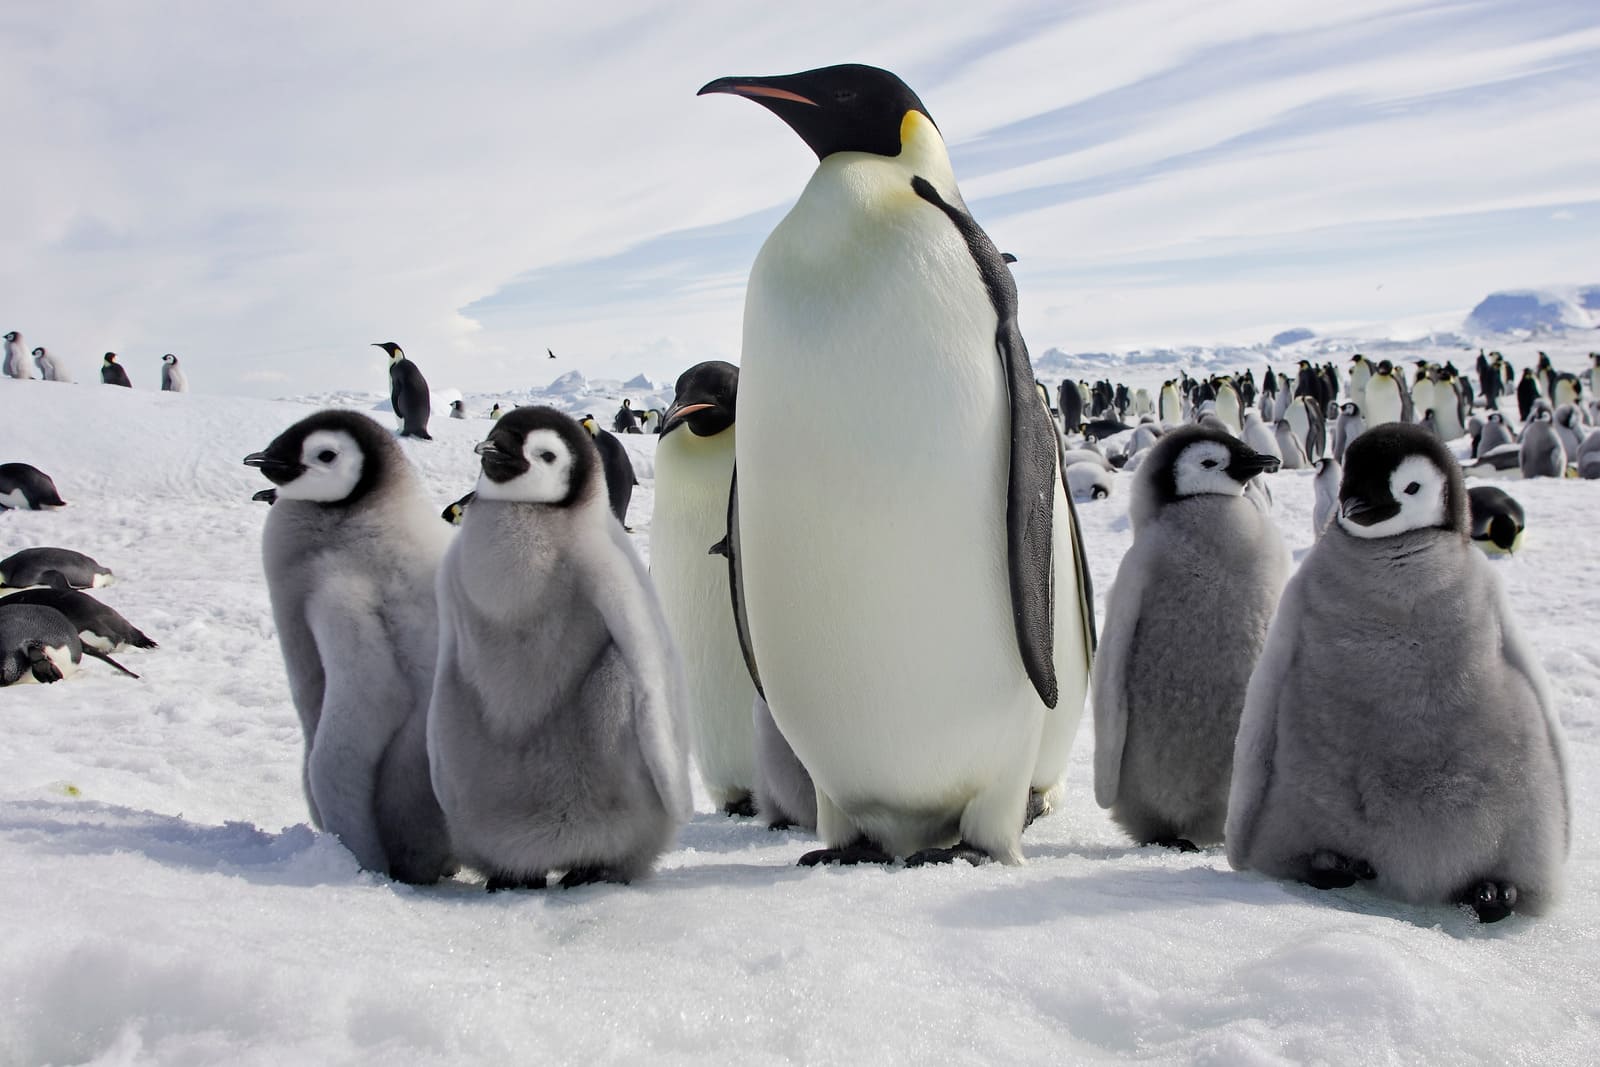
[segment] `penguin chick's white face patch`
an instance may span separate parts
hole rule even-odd
[[[1174,464],[1174,483],[1176,495],[1182,497],[1210,494],[1241,496],[1245,487],[1226,472],[1231,459],[1230,451],[1222,444],[1212,441],[1199,441],[1184,448],[1179,454]]]
[[[351,435],[341,430],[318,430],[308,435],[302,444],[300,460],[305,470],[292,481],[278,487],[278,499],[331,503],[341,501],[349,497],[360,481],[364,465],[364,455],[359,445]]]
[[[513,502],[551,504],[565,500],[569,494],[574,458],[566,441],[553,429],[535,429],[524,438],[522,452],[529,466],[527,471],[505,482],[496,482],[485,476],[480,478],[477,492],[480,497]]]
[[[1337,520],[1347,532],[1364,539],[1377,539],[1426,528],[1444,526],[1446,519],[1447,476],[1425,456],[1411,456],[1402,460],[1389,479],[1390,494],[1400,507],[1398,513],[1380,522],[1365,526],[1350,520],[1341,512]]]

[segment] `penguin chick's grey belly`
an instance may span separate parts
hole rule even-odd
[[[1222,841],[1235,740],[1249,677],[1265,638],[1279,587],[1258,576],[1266,551],[1254,551],[1254,539],[1237,538],[1230,552],[1230,526],[1220,521],[1213,526],[1215,542],[1197,550],[1172,538],[1156,574],[1150,576],[1126,665],[1127,719],[1118,798],[1110,811],[1115,821],[1141,842],[1180,837],[1204,846]],[[1199,500],[1171,506],[1188,507],[1212,503]],[[1241,500],[1226,503],[1254,507]]]
[[[556,580],[547,592],[548,616],[503,626],[481,617],[463,622],[472,609],[457,599],[458,622],[471,628],[470,636],[455,641],[457,656],[442,664],[437,690],[444,702],[432,735],[444,773],[434,776],[459,855],[489,874],[535,878],[552,870],[606,866],[624,877],[640,876],[669,844],[676,828],[659,799],[636,739],[633,683],[621,654],[594,608]]]

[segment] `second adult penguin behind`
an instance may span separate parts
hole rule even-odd
[[[391,405],[395,416],[401,423],[399,435],[432,440],[427,426],[431,415],[431,396],[427,382],[414,362],[410,361],[398,344],[392,341],[372,344],[386,352],[390,359]]]
[[[1255,452],[1222,430],[1187,425],[1161,438],[1136,474],[1130,511],[1135,537],[1110,591],[1103,635],[1094,667],[1095,798],[1137,842],[1190,849],[1223,840],[1235,734],[1248,683],[1291,563],[1288,550],[1272,519],[1243,493],[1249,479],[1278,467],[1278,459]]]
[[[882,69],[848,64],[786,76],[719,78],[700,92],[739,95],[772,110],[814,150],[820,163],[796,205],[766,241],[751,271],[744,318],[737,446],[743,597],[756,661],[773,718],[815,780],[821,849],[803,863],[994,858],[1017,863],[1028,791],[1054,788],[1082,711],[1092,636],[1087,572],[1058,462],[1059,436],[1038,394],[1016,318],[1015,282],[1000,253],[964,207],[940,132],[920,100],[898,77]],[[907,380],[917,381],[921,404],[901,404]]]

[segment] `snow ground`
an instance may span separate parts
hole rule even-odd
[[[713,815],[707,798],[654,878],[637,886],[488,895],[467,879],[416,890],[361,873],[337,840],[309,830],[299,782],[300,733],[283,677],[259,563],[262,479],[238,462],[309,410],[304,404],[0,381],[0,453],[51,472],[70,506],[58,512],[0,514],[0,556],[39,543],[86,550],[120,575],[102,597],[161,642],[161,649],[121,656],[140,682],[93,663],[66,684],[0,690],[0,889],[0,1064],[451,1063],[472,1058],[706,1062],[1111,1061],[1238,1064],[1441,1061],[1570,1063],[1600,1061],[1600,648],[1593,638],[1600,618],[1600,482],[1546,481],[1510,486],[1530,515],[1524,552],[1497,566],[1550,675],[1569,741],[1577,820],[1567,896],[1550,917],[1482,927],[1458,910],[1398,906],[1357,890],[1326,893],[1231,872],[1219,848],[1188,857],[1132,847],[1092,802],[1089,717],[1077,741],[1062,808],[1027,832],[1025,867],[797,870],[811,839]],[[440,508],[471,487],[483,421],[437,418],[434,443],[404,442]],[[1080,507],[1100,606],[1130,537],[1125,484],[1108,500]],[[1297,559],[1310,544],[1311,472],[1273,475],[1277,519]],[[630,514],[640,548],[648,550],[654,439],[626,436],[641,479]],[[1576,348],[1551,351],[1561,367],[1584,362]]]

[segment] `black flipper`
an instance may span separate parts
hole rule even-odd
[[[1060,439],[1048,410],[1039,400],[1026,347],[1017,324],[1017,298],[1014,280],[1000,252],[979,225],[964,210],[946,202],[931,183],[919,176],[910,183],[918,196],[941,210],[962,235],[997,315],[996,346],[1008,392],[1011,428],[1007,502],[1007,549],[1014,624],[1022,661],[1032,684],[1047,707],[1057,706],[1058,690],[1054,660],[1053,514],[1055,481],[1065,478],[1059,461]],[[1088,575],[1073,510],[1074,546],[1080,595],[1087,592]],[[1085,634],[1093,650],[1092,600],[1085,598]]]
[[[141,677],[120,664],[106,654],[85,646],[82,650],[83,655],[103,661],[129,677],[136,679]]]
[[[738,548],[739,544],[737,516],[737,475],[736,468],[731,479],[727,515],[727,535],[710,548],[708,554],[724,556],[728,560],[730,593],[737,634],[742,654],[751,679],[757,692],[766,700],[756,663],[745,611],[741,567]]]

